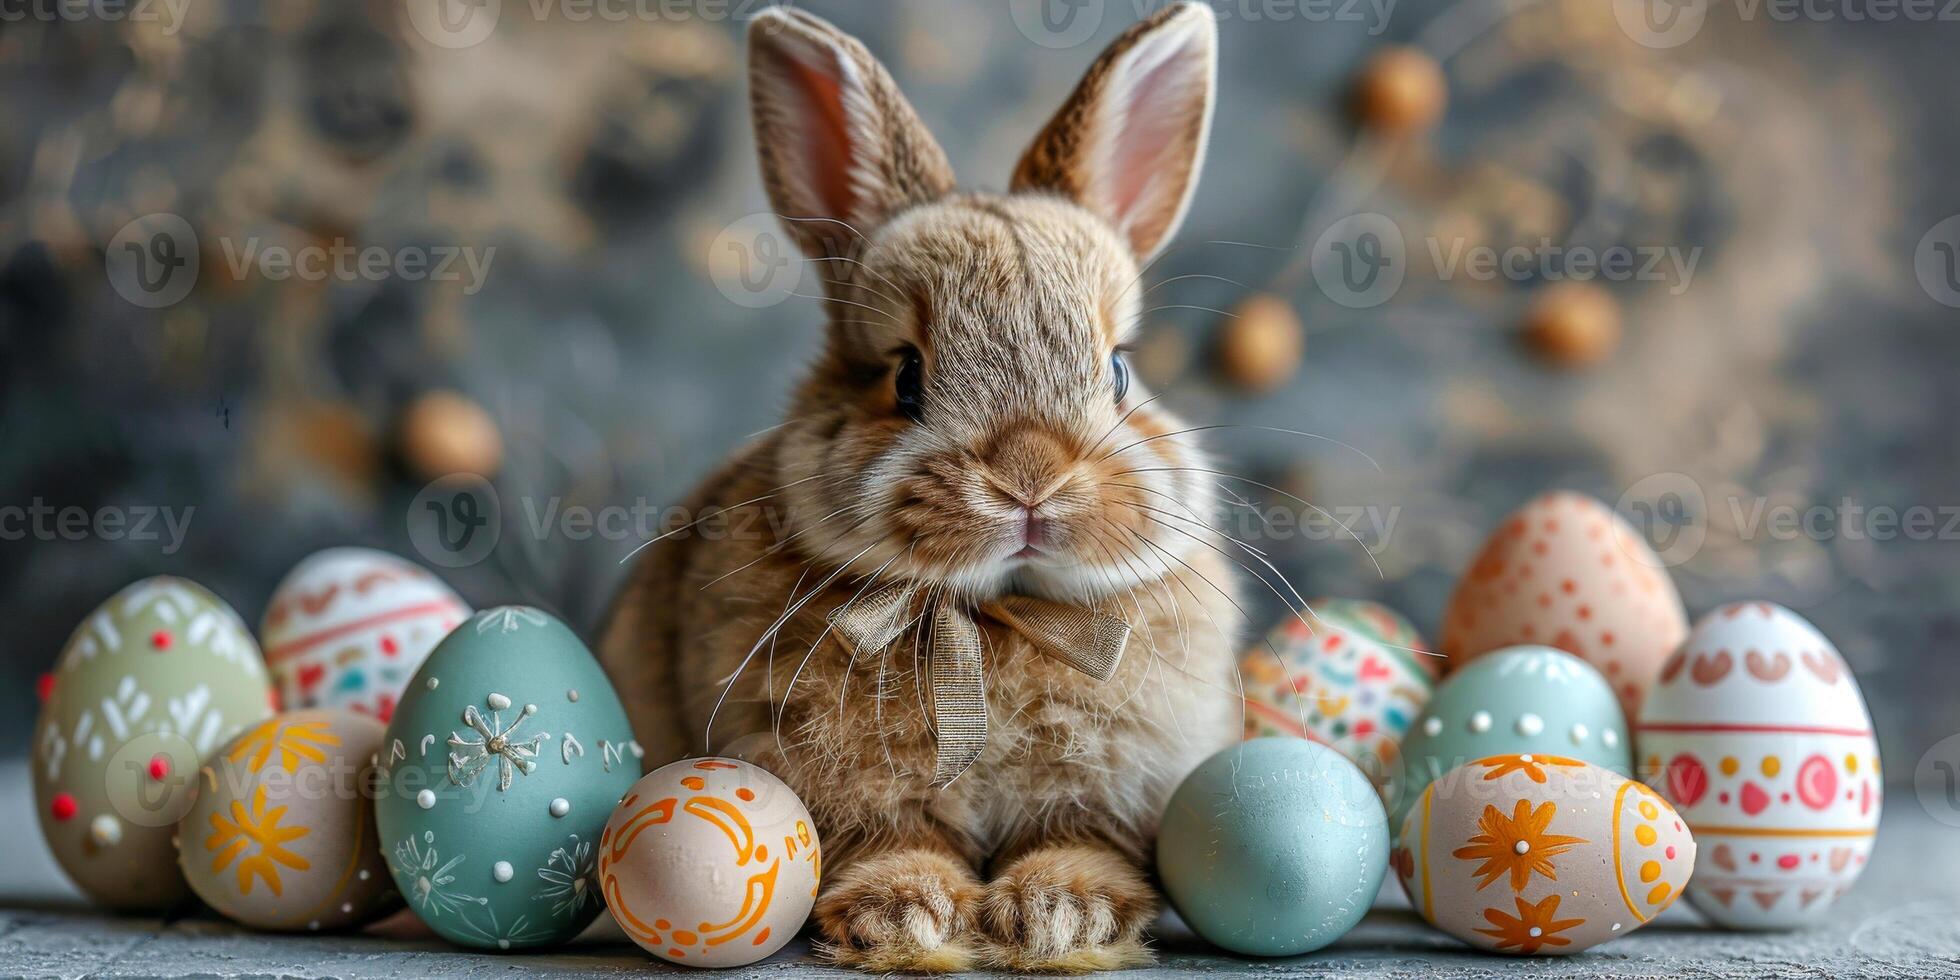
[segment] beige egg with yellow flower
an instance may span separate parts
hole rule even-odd
[[[1649,922],[1680,896],[1693,872],[1696,848],[1691,832],[1673,808],[1649,787],[1592,764],[1560,755],[1517,754],[1486,757],[1453,769],[1425,789],[1409,813],[1391,862],[1417,910],[1434,926],[1471,945],[1487,951],[1521,955],[1574,953],[1630,932]]]
[[[198,773],[195,802],[177,827],[178,856],[183,873],[198,896],[226,917],[257,928],[288,931],[333,930],[359,926],[392,909],[399,901],[376,839],[372,801],[372,776],[383,743],[384,727],[378,720],[346,710],[301,710],[282,714],[249,729],[206,759]]]

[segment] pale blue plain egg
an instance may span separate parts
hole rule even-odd
[[[1303,738],[1273,737],[1250,740],[1220,752],[1199,765],[1174,792],[1163,817],[1156,855],[1163,886],[1185,921],[1200,935],[1228,951],[1258,956],[1290,956],[1317,950],[1344,935],[1363,917],[1377,893],[1386,870],[1389,836],[1385,812],[1373,785],[1359,768],[1335,750]]]

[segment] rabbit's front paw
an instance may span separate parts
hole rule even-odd
[[[1031,972],[1082,973],[1143,965],[1152,961],[1141,936],[1156,914],[1156,896],[1138,867],[1114,851],[1087,845],[1068,845],[1036,849],[1017,859],[988,886],[981,910],[982,923],[993,939],[989,959],[1002,968]]]
[[[821,950],[837,963],[877,973],[947,973],[971,969],[975,956],[971,935],[981,886],[971,869],[952,857],[930,850],[906,850],[865,857],[838,873],[816,905],[815,916],[826,941]]]

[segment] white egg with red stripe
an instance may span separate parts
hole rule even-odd
[[[1731,928],[1786,929],[1825,919],[1834,901],[1851,887],[1867,862],[1879,821],[1882,779],[1870,717],[1855,679],[1832,643],[1802,617],[1774,603],[1748,602],[1721,607],[1703,618],[1665,666],[1642,707],[1637,732],[1643,771],[1688,821],[1705,855],[1687,892],[1692,902],[1711,918]]]
[[[341,708],[363,712],[387,722],[402,691],[435,644],[472,611],[445,583],[420,567],[386,552],[362,548],[333,548],[313,554],[296,565],[276,587],[261,626],[262,645],[286,708]]]

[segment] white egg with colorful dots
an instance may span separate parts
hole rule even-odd
[[[1690,900],[1711,919],[1735,929],[1787,929],[1827,919],[1834,902],[1856,882],[1872,849],[1879,822],[1883,782],[1870,716],[1855,678],[1830,640],[1796,613],[1770,602],[1743,602],[1722,607],[1701,618],[1680,650],[1666,663],[1640,714],[1638,746],[1644,771],[1658,773],[1653,783],[1683,814],[1704,846],[1704,862],[1689,889]]]
[[[386,724],[410,679],[439,640],[471,613],[469,607],[445,584],[423,568],[388,553],[367,548],[340,547],[317,552],[298,563],[275,587],[260,628],[266,656],[287,708],[344,708],[366,713]]]
[[[1399,762],[1399,743],[1431,695],[1439,664],[1409,621],[1379,602],[1319,597],[1306,604],[1306,612],[1282,620],[1266,637],[1243,652],[1239,666],[1245,689],[1245,737],[1298,736],[1330,745],[1361,767],[1379,787],[1390,778]]]

